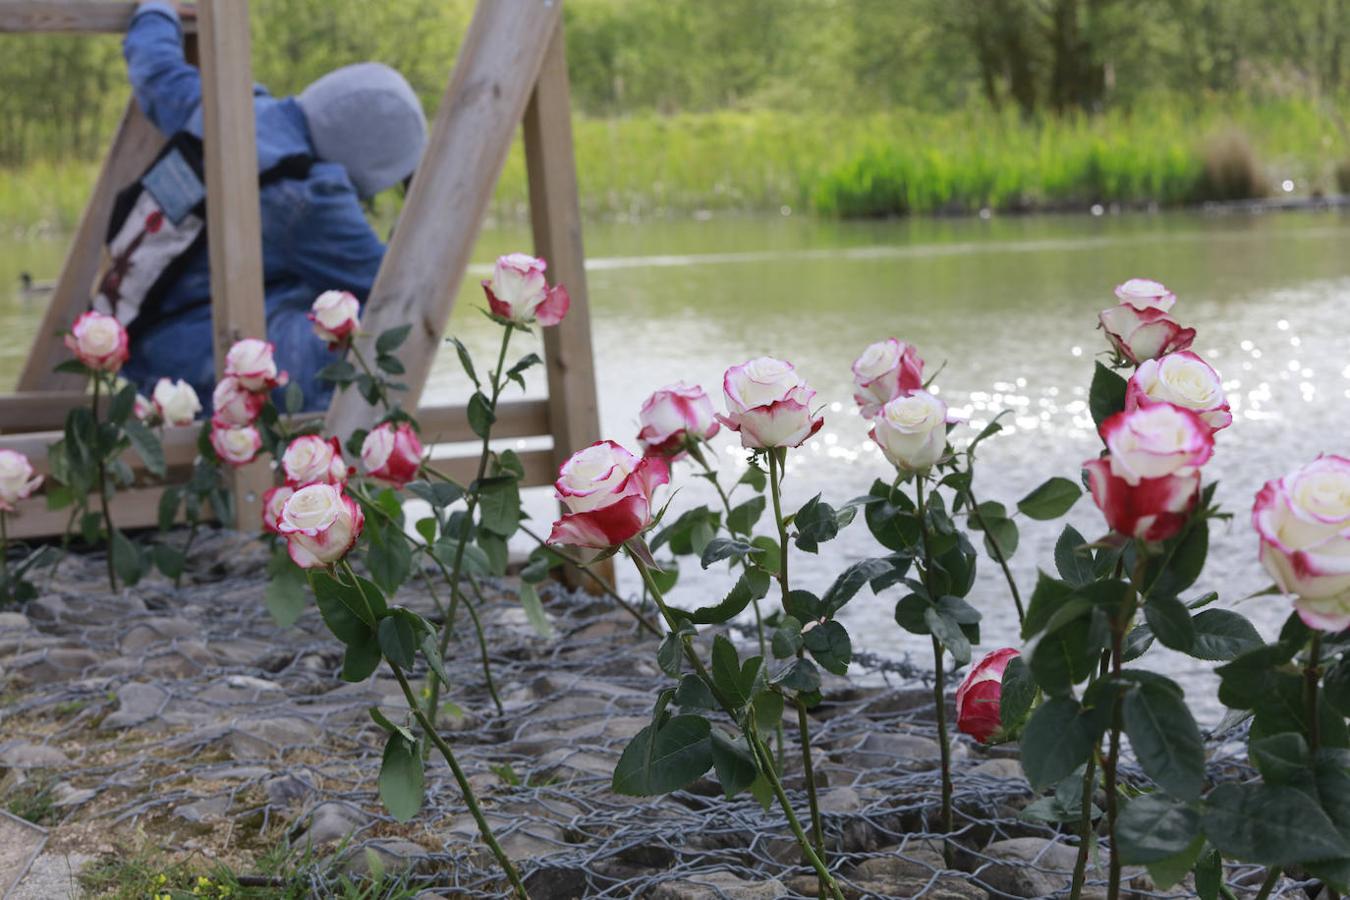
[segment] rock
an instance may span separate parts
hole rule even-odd
[[[863,770],[884,769],[895,767],[913,771],[935,768],[940,762],[940,747],[936,741],[923,736],[901,733],[876,731],[867,733],[847,746],[837,748],[831,753],[839,764],[851,768]]]
[[[554,867],[544,866],[533,870],[530,874],[524,877],[525,887],[532,900],[572,900],[586,896],[593,892],[587,869],[576,867]]]
[[[58,748],[47,745],[20,741],[0,745],[0,765],[10,768],[20,769],[43,768],[63,768],[72,764],[68,756]]]
[[[294,774],[285,774],[266,781],[263,786],[269,802],[275,806],[289,806],[305,799],[315,792],[316,788],[308,775]]]
[[[82,677],[85,671],[97,665],[103,659],[100,655],[88,649],[66,646],[37,650],[14,657],[8,662],[12,672],[30,684],[43,685],[72,680]]]
[[[153,617],[137,624],[126,633],[119,644],[123,655],[136,656],[143,655],[145,650],[158,644],[169,643],[179,639],[185,639],[199,635],[201,631],[201,625],[181,618]]]
[[[194,640],[177,640],[168,651],[148,657],[144,660],[143,669],[148,676],[184,678],[196,675],[219,664],[218,658],[203,642]]]
[[[871,857],[860,862],[854,867],[851,877],[855,880],[897,882],[918,879],[926,881],[935,874],[946,869],[945,861],[939,849],[912,842],[906,848],[892,847],[884,851],[884,855]]]
[[[104,718],[99,727],[108,730],[127,728],[143,724],[159,715],[170,697],[168,691],[158,686],[136,682],[120,686],[116,692],[119,705],[118,709]]]
[[[32,624],[26,616],[20,613],[14,612],[0,612],[0,631],[26,631],[32,629]]]
[[[309,816],[307,826],[295,841],[316,845],[339,841],[367,827],[374,820],[369,814],[350,804],[338,801],[328,801],[317,806]]]
[[[1076,847],[1037,837],[1022,837],[998,841],[989,845],[974,858],[973,876],[976,881],[1002,896],[1033,898],[1052,896],[1069,888],[1077,854]],[[1084,890],[1084,897],[1099,896],[1095,889]],[[1088,878],[1096,877],[1090,869]]]
[[[687,876],[678,880],[666,882],[656,886],[646,895],[651,900],[720,900],[727,897],[736,900],[774,900],[787,894],[784,884],[776,879],[750,881],[727,872],[716,871],[705,874]]]
[[[194,824],[205,824],[222,818],[227,815],[230,804],[230,799],[228,795],[220,795],[195,801],[174,808],[173,816]]]
[[[543,857],[569,849],[571,845],[567,843],[562,828],[545,822],[531,821],[508,811],[493,810],[484,814],[495,836],[508,857],[515,859]],[[454,838],[466,843],[477,841],[479,834],[477,825],[473,818],[467,814],[458,817],[441,827]]]
[[[820,813],[828,815],[840,815],[855,814],[861,811],[864,804],[858,791],[850,787],[831,787],[820,793],[818,798]]]
[[[429,856],[427,851],[418,844],[400,838],[388,838],[368,841],[347,854],[343,869],[349,876],[364,877],[377,872],[399,875],[412,871]]]
[[[59,808],[69,808],[79,806],[94,798],[99,792],[95,789],[78,789],[67,783],[61,782],[52,789],[53,806]]]
[[[26,608],[28,617],[36,621],[49,622],[58,622],[69,614],[70,610],[64,599],[60,595],[48,594],[31,601]]]

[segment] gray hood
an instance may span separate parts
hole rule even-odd
[[[308,86],[296,99],[306,119],[318,158],[343,165],[361,198],[367,198],[397,184],[414,172],[427,141],[427,122],[418,98],[406,79],[397,71],[383,64],[369,62],[350,65],[330,72]]]

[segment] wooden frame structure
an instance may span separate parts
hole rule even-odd
[[[401,350],[411,402],[419,401],[492,194],[518,125],[523,122],[535,252],[550,261],[549,277],[566,284],[573,302],[566,320],[543,334],[549,398],[501,404],[493,438],[550,437],[552,447],[523,453],[526,487],[550,484],[558,465],[571,451],[598,438],[599,430],[560,0],[482,0],[476,9],[395,233],[366,306],[361,344],[393,325],[412,322],[413,329]],[[187,34],[189,60],[199,57],[202,78],[212,302],[217,370],[230,344],[240,336],[263,336],[265,325],[247,0],[199,0],[195,32]],[[69,355],[58,336],[88,304],[114,195],[143,171],[165,141],[131,99],[120,122],[14,394],[0,396],[0,447],[25,451],[39,471],[46,471],[46,447],[57,438],[67,409],[89,401],[80,378],[51,370]],[[0,0],[0,32],[123,32],[136,4],[109,0]],[[120,527],[131,528],[154,525],[162,486],[139,486],[115,495],[112,510]],[[235,472],[237,528],[258,528],[260,495],[272,478],[262,462]],[[463,406],[419,406],[417,413],[425,432],[447,443],[474,441]],[[344,438],[378,416],[352,389],[337,394],[327,416],[327,430]],[[64,511],[49,512],[40,496],[26,501],[9,528],[14,536],[58,535],[66,526]],[[186,471],[196,454],[196,428],[166,429],[164,443],[171,478]],[[460,481],[472,480],[476,457],[438,459],[436,467]]]

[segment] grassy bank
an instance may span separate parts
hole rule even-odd
[[[1340,115],[1325,106],[1291,101],[1265,104],[1213,104],[1200,111],[1175,103],[1150,103],[1132,113],[1026,122],[1013,115],[960,111],[938,115],[903,111],[857,116],[739,112],[597,119],[577,117],[574,128],[583,207],[589,217],[642,217],[708,211],[776,210],[783,206],[845,216],[1087,206],[1094,202],[1171,205],[1280,192],[1283,180],[1293,180],[1295,194],[1338,192],[1337,169],[1350,154]],[[0,171],[0,231],[67,230],[76,222],[98,167],[89,162],[58,162]],[[522,150],[518,143],[511,152],[492,207],[497,217],[518,218],[525,212],[528,194]]]

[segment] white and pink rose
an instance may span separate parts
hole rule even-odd
[[[1002,648],[991,652],[974,665],[958,687],[955,696],[955,704],[958,730],[971,736],[981,743],[987,743],[1001,728],[1001,704],[1002,682],[1006,669],[1012,659],[1020,655],[1020,651],[1014,648]]]
[[[729,429],[740,433],[742,446],[751,449],[762,449],[799,446],[822,427],[824,419],[809,406],[816,394],[800,377],[789,362],[769,357],[761,357],[730,368],[725,373],[723,383],[727,414],[717,416],[718,420]]]
[[[416,478],[422,462],[423,447],[417,434],[408,422],[402,422],[397,425],[384,423],[371,430],[364,439],[360,453],[362,466],[368,476],[378,481],[397,487],[401,487]]]
[[[349,341],[359,327],[360,321],[360,301],[348,291],[330,290],[319,295],[314,302],[308,315],[316,335],[334,349]]]
[[[554,493],[566,511],[554,525],[549,539],[550,543],[600,550],[616,547],[637,536],[651,525],[655,514],[654,496],[658,488],[669,481],[669,464],[665,458],[657,456],[638,457],[613,441],[600,441],[574,454],[561,466]]]
[[[264,493],[262,500],[262,518],[263,530],[268,533],[280,534],[279,525],[283,509],[286,502],[296,491],[288,485],[274,486]]]
[[[545,274],[547,264],[545,260],[520,253],[498,257],[491,279],[482,282],[488,301],[490,310],[498,318],[523,326],[535,321],[544,326],[557,325],[565,316],[570,306],[570,297],[562,285],[549,286]]]
[[[903,472],[926,472],[944,456],[947,444],[947,425],[954,421],[944,401],[927,391],[915,390],[893,399],[882,407],[879,415],[874,418],[870,435],[890,462]]]
[[[213,392],[213,422],[229,427],[238,427],[252,424],[257,418],[266,400],[266,395],[246,389],[237,377],[227,375],[218,381]]]
[[[118,372],[129,357],[129,342],[126,330],[115,317],[89,310],[76,318],[69,333],[64,338],[65,345],[73,352],[78,361],[91,370],[112,373]]]
[[[194,388],[182,379],[172,380],[166,377],[159,379],[152,392],[152,401],[157,415],[168,426],[183,426],[190,425],[203,408]]]
[[[288,484],[296,488],[316,483],[343,484],[349,475],[349,468],[343,458],[340,445],[336,437],[327,439],[311,434],[295,438],[288,445],[281,458],[281,467]]]
[[[852,368],[855,389],[854,398],[863,416],[869,418],[876,416],[885,404],[902,394],[923,388],[923,361],[913,346],[894,337],[871,344],[854,362]]]
[[[213,422],[210,434],[210,443],[220,459],[233,467],[239,467],[252,462],[256,457],[261,447],[261,434],[254,425],[232,426]]]
[[[1194,411],[1216,432],[1231,424],[1232,416],[1221,379],[1217,372],[1197,355],[1189,351],[1182,351],[1142,362],[1128,382],[1125,409],[1133,409],[1157,403],[1169,403]]]
[[[364,515],[359,505],[335,485],[316,483],[298,489],[285,500],[277,527],[279,533],[286,537],[288,553],[295,564],[305,569],[331,566],[341,560],[355,544],[363,529]]]
[[[28,457],[19,451],[4,449],[0,451],[0,510],[14,513],[20,500],[26,499],[34,493],[43,482],[42,476],[36,475]]]
[[[677,458],[684,455],[691,443],[709,441],[720,429],[710,399],[702,387],[678,382],[657,390],[643,403],[639,415],[640,430],[637,436],[645,455]]]
[[[236,378],[243,389],[255,392],[269,391],[286,383],[286,374],[278,371],[274,355],[274,345],[267,341],[247,337],[235,343],[227,353],[224,374]]]

